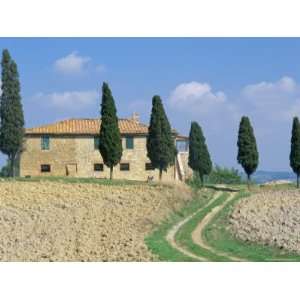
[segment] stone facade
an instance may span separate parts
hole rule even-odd
[[[103,171],[94,171],[94,164],[104,164],[101,156],[99,150],[95,149],[94,142],[94,136],[90,135],[49,135],[50,141],[50,146],[49,150],[42,150],[41,145],[42,134],[27,134],[24,146],[24,150],[20,157],[20,176],[63,176],[86,177],[109,178],[109,168],[103,165]],[[158,170],[146,170],[146,163],[150,163],[146,150],[146,135],[133,135],[133,149],[126,149],[126,136],[122,136],[123,153],[121,163],[129,164],[129,171],[125,171],[120,170],[120,165],[114,166],[114,178],[122,179],[143,180],[147,180],[148,176],[153,176],[156,181],[158,178]],[[168,171],[163,173],[163,180],[169,181],[182,178],[178,173],[177,162],[173,166],[169,167]],[[50,165],[50,172],[42,172],[41,165]]]

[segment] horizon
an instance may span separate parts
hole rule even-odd
[[[236,145],[239,122],[242,115],[249,115],[256,136],[260,157],[258,171],[292,172],[289,166],[289,157],[292,117],[300,114],[300,66],[294,61],[300,50],[300,38],[131,38],[0,38],[1,50],[7,48],[18,66],[20,76],[22,100],[25,118],[25,127],[29,128],[71,118],[98,118],[101,98],[100,89],[103,81],[108,81],[114,97],[119,117],[124,118],[131,116],[133,112],[138,112],[142,123],[149,124],[152,97],[156,94],[160,95],[172,127],[184,135],[188,135],[191,121],[197,121],[203,129],[211,156],[214,164],[241,169],[236,161],[237,149]],[[5,157],[1,154],[0,161],[1,166],[5,163]]]

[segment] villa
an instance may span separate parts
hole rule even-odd
[[[84,177],[109,178],[109,168],[104,165],[101,155],[98,149],[99,141],[99,134],[101,123],[100,119],[70,119],[47,125],[26,129],[25,134],[25,138],[23,150],[20,156],[20,176],[24,177],[35,176],[59,176]],[[140,122],[138,114],[133,114],[132,118],[124,119],[119,119],[119,126],[122,139],[123,154],[120,163],[114,167],[114,178],[122,179],[143,180],[151,179],[158,180],[158,169],[154,170],[147,155],[146,142],[148,131],[148,126]],[[187,166],[188,150],[188,138],[180,135],[173,129],[174,138],[178,152],[173,166],[170,166],[167,171],[163,173],[163,180],[183,180],[191,175],[191,169]]]

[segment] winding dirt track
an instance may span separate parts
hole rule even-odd
[[[208,261],[208,259],[202,256],[200,256],[196,255],[183,247],[182,247],[176,243],[175,237],[177,233],[181,228],[181,227],[189,221],[198,213],[204,209],[212,203],[222,194],[221,192],[217,192],[207,204],[203,207],[202,207],[178,223],[173,226],[169,231],[166,236],[166,239],[172,247],[179,251],[185,255],[190,257],[199,261]]]
[[[227,203],[231,201],[235,195],[235,193],[231,192],[233,193],[230,193],[228,198],[220,205],[215,207],[199,222],[197,226],[192,233],[192,239],[194,243],[203,248],[217,255],[226,257],[231,260],[234,261],[246,261],[236,256],[232,256],[227,253],[219,251],[216,250],[206,243],[206,242],[203,238],[202,234],[204,229],[215,216],[218,212],[219,212],[225,207]]]
[[[236,193],[231,192],[226,200],[222,204],[215,207],[199,222],[197,226],[192,233],[192,239],[195,244],[207,250],[216,255],[222,256],[227,258],[232,261],[246,261],[236,256],[231,256],[230,254],[216,250],[206,243],[202,236],[204,228],[205,228],[218,212],[220,212],[226,205],[226,204],[232,200]],[[207,207],[223,194],[219,190],[206,205],[190,215],[178,223],[173,226],[166,235],[166,239],[172,247],[179,251],[185,255],[190,257],[199,261],[210,261],[206,257],[197,255],[185,248],[177,244],[175,237],[177,233],[182,227],[185,224],[191,220],[194,216]]]

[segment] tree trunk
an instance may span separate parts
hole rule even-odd
[[[299,188],[299,174],[297,174],[297,188]]]
[[[14,177],[14,156],[10,156],[8,157],[9,163],[9,175],[10,177]]]
[[[204,183],[203,176],[199,171],[199,175],[201,183],[201,187],[203,187]]]
[[[159,171],[159,179],[161,182],[162,178],[162,168],[160,168]]]
[[[14,178],[16,176],[15,171],[15,159],[13,159],[12,162],[12,177]]]
[[[113,166],[111,166],[110,169],[110,180],[114,179],[113,178]]]
[[[247,182],[248,190],[250,190],[250,183],[251,179],[249,174],[247,174]]]

